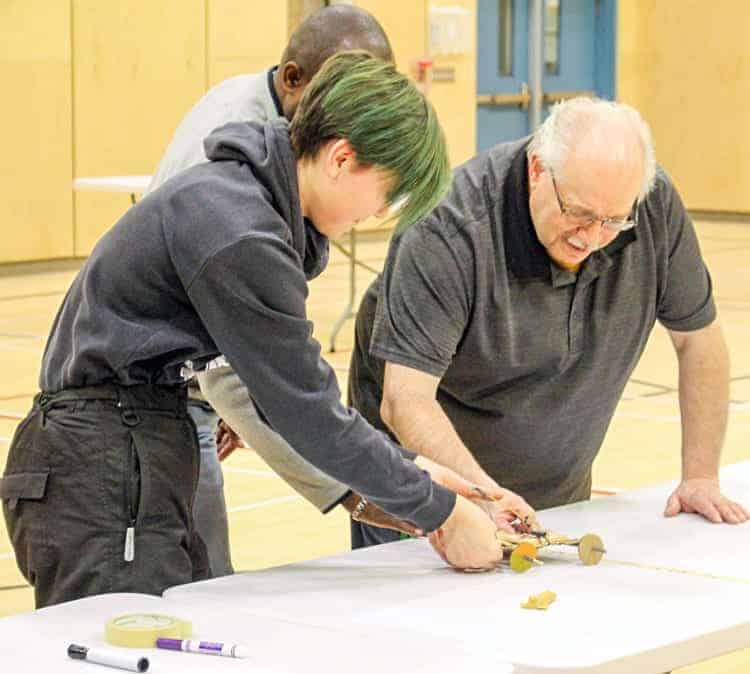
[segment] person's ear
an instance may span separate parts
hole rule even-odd
[[[356,167],[356,161],[357,153],[347,139],[338,139],[331,142],[326,149],[326,160],[325,165],[327,173],[333,180],[337,180],[344,171],[350,171]]]
[[[290,94],[294,93],[299,89],[305,85],[305,74],[300,66],[294,61],[288,61],[281,66],[280,81],[285,93]]]
[[[536,187],[541,179],[545,171],[545,169],[539,157],[535,154],[531,154],[528,160],[528,177],[530,190]]]

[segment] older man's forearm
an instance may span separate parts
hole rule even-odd
[[[680,335],[672,334],[679,362],[679,395],[682,425],[682,479],[704,478],[718,479],[720,456],[728,421],[729,397],[729,353],[719,325],[717,321],[700,330]]]
[[[408,399],[385,400],[381,408],[382,418],[404,447],[413,451],[455,471],[464,478],[480,486],[496,486],[496,482],[484,471],[460,438],[446,414],[435,399],[416,397],[409,394]]]

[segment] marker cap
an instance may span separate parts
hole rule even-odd
[[[84,646],[72,644],[68,648],[68,655],[73,659],[81,660],[85,660],[88,648]]]

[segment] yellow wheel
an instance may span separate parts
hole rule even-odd
[[[533,566],[537,556],[537,547],[531,543],[526,542],[518,545],[511,554],[510,559],[510,566],[513,571],[523,573]]]
[[[579,540],[578,547],[578,554],[580,559],[584,565],[595,565],[599,563],[606,551],[601,538],[597,535],[593,534],[586,534]]]

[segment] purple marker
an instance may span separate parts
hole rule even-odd
[[[238,658],[245,658],[249,657],[249,650],[245,647],[239,644],[207,642],[187,639],[183,640],[170,638],[158,638],[156,641],[156,648],[214,655]]]

